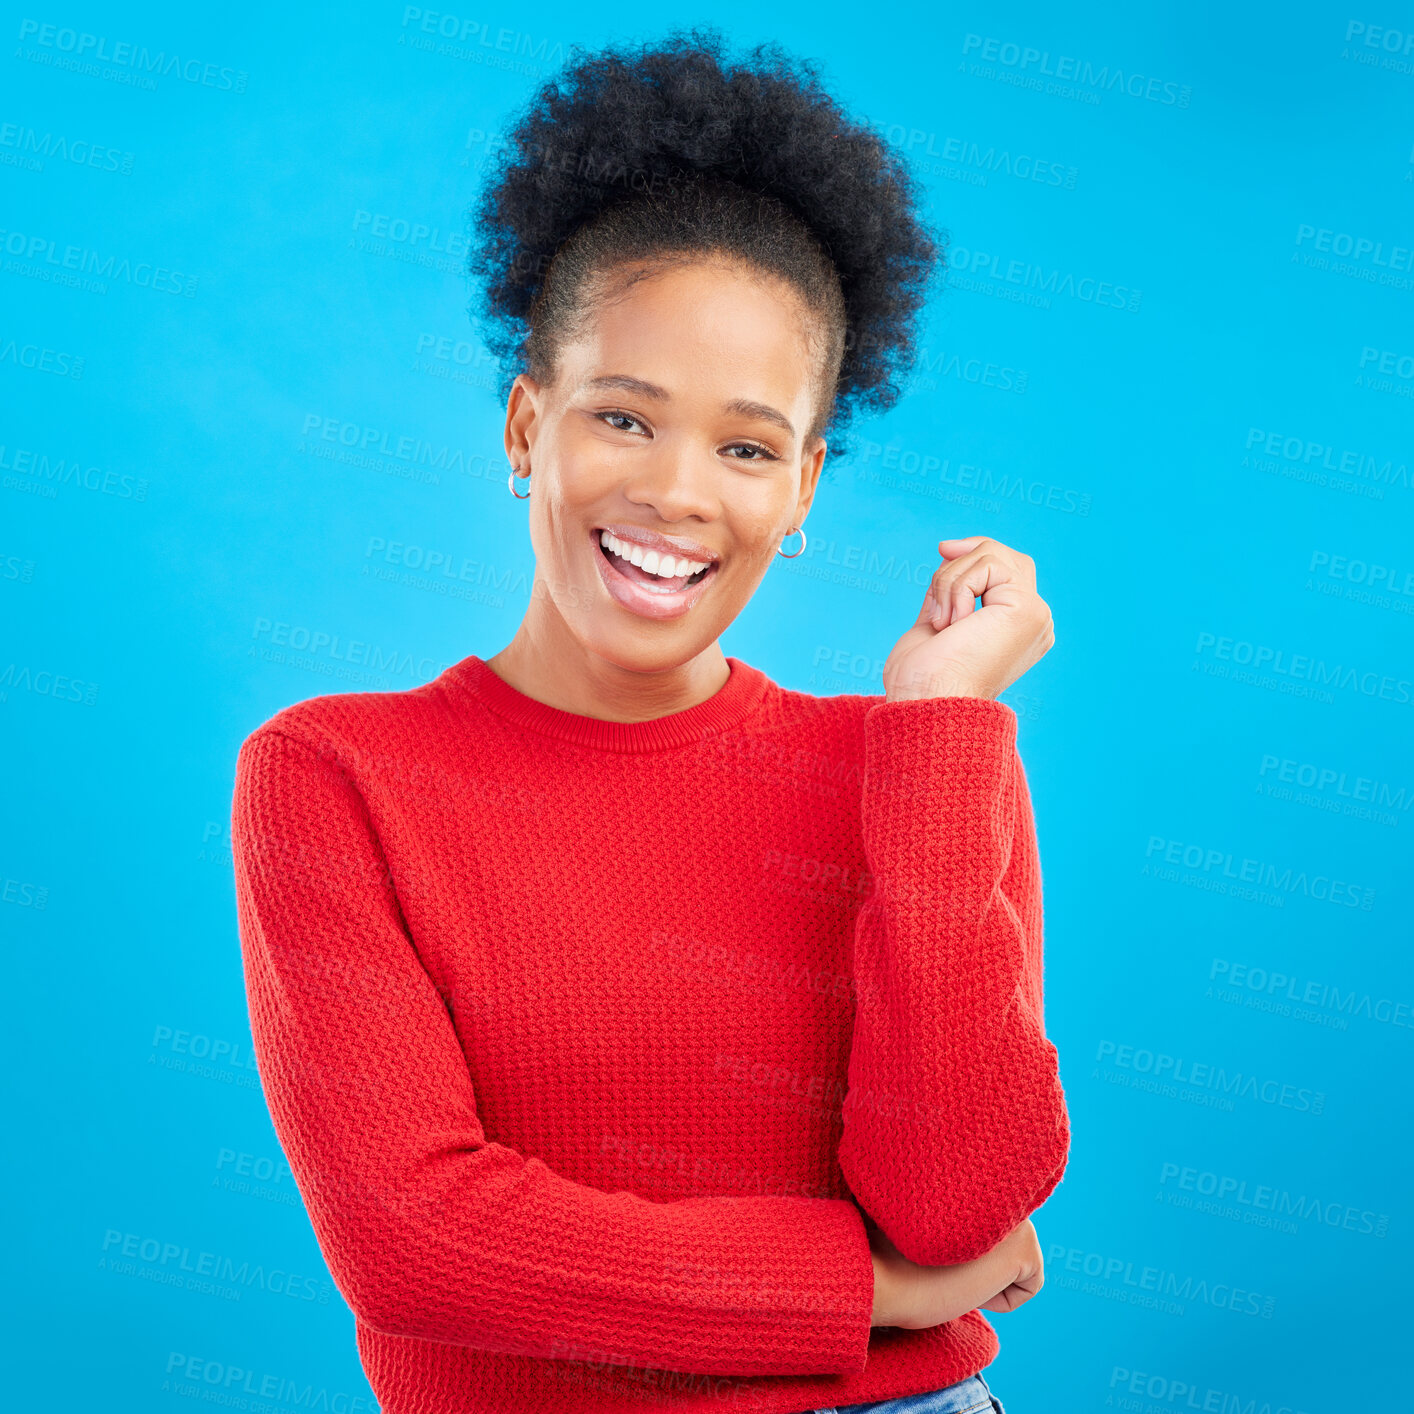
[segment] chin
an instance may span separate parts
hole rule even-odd
[[[648,675],[670,672],[690,662],[713,644],[716,635],[705,637],[686,626],[660,625],[644,629],[607,622],[604,616],[596,614],[581,639],[585,647],[596,656],[626,671]]]

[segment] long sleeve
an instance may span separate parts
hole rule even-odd
[[[253,1039],[269,1109],[332,1276],[359,1320],[380,1332],[545,1359],[601,1358],[709,1375],[860,1373],[867,1361],[874,1274],[863,1219],[849,1200],[783,1196],[697,1197],[663,1203],[574,1183],[540,1160],[488,1139],[478,1117],[472,1078],[449,1014],[411,936],[363,794],[334,756],[279,727],[265,726],[245,740],[238,759],[232,817],[239,927]]]
[[[1055,1049],[1043,1026],[1041,877],[1030,798],[1016,744],[1017,716],[1003,703],[968,696],[877,703],[866,715],[862,837],[875,888],[858,913],[855,942],[856,1014],[839,1160],[853,1194],[906,1258],[929,1266],[971,1261],[993,1247],[1047,1198],[1065,1171],[1070,1133]]]

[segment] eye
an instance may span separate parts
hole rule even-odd
[[[756,444],[744,443],[737,443],[730,446],[727,451],[747,451],[756,454],[749,457],[733,456],[728,459],[747,461],[756,460],[779,460],[778,456],[767,448]]]
[[[637,418],[621,410],[615,410],[598,411],[594,416],[617,430],[627,432],[637,428],[642,429],[642,425]]]

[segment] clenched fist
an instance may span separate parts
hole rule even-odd
[[[884,665],[883,682],[888,701],[945,696],[970,696],[994,699],[1049,651],[1055,640],[1050,608],[1037,592],[1035,566],[1032,558],[989,537],[975,536],[938,542],[945,562],[934,574],[915,623],[901,636]],[[981,608],[973,606],[980,595]]]

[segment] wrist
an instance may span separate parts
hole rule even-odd
[[[993,694],[971,686],[958,683],[928,682],[923,684],[912,684],[906,687],[897,685],[886,688],[885,697],[887,701],[900,701],[955,697],[967,697],[993,701]]]
[[[889,1270],[885,1262],[877,1252],[870,1252],[874,1271],[874,1290],[870,1324],[875,1327],[890,1325],[896,1317],[893,1306],[893,1293]]]

